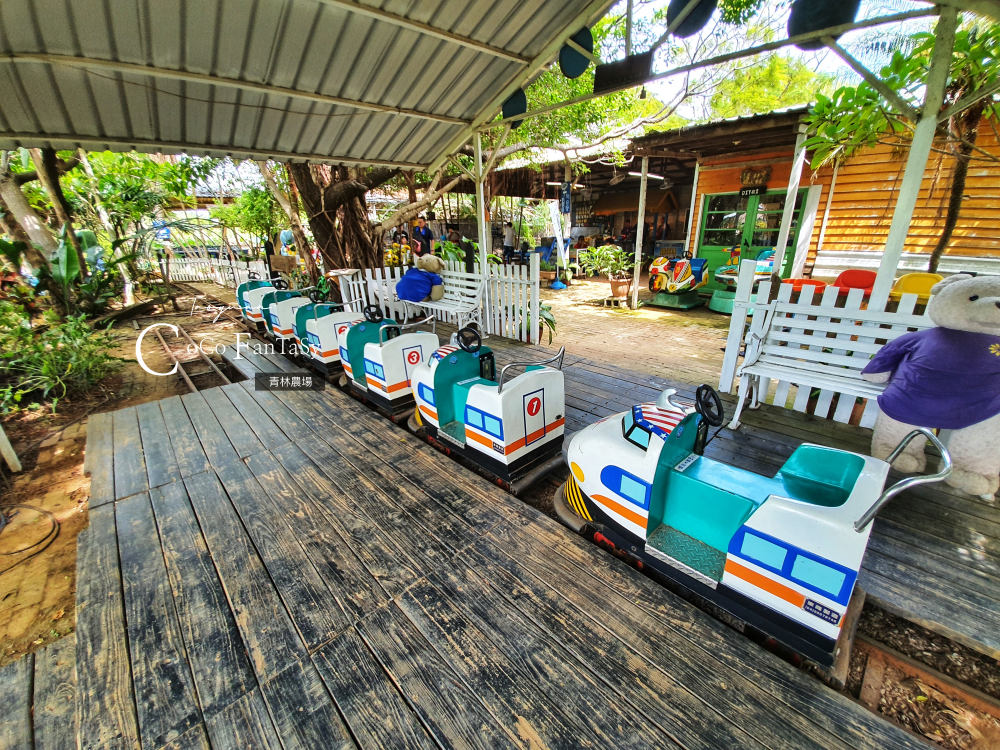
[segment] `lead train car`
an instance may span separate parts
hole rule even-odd
[[[572,473],[563,488],[562,501],[581,521],[585,534],[701,595],[825,667],[832,664],[843,620],[869,540],[871,522],[856,531],[855,524],[879,500],[890,464],[868,456],[807,444],[798,447],[772,479],[701,456],[707,428],[700,413],[671,401],[669,391],[656,403],[641,404],[576,432],[563,455]],[[939,475],[907,481],[937,481]]]

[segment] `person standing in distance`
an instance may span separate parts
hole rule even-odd
[[[433,232],[426,224],[426,219],[422,216],[417,219],[418,224],[413,233],[414,244],[412,250],[414,256],[420,256],[432,253]]]
[[[515,236],[513,226],[511,222],[507,222],[505,226],[503,249],[503,254],[504,262],[508,263],[512,258],[514,250]]]

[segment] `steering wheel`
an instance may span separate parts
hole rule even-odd
[[[714,427],[721,426],[725,420],[725,414],[723,405],[720,397],[716,390],[707,384],[702,384],[696,389],[695,406],[698,415],[699,413],[706,423]]]
[[[308,292],[308,297],[312,303],[323,303],[326,299],[326,295],[317,289],[313,289]]]
[[[379,323],[385,318],[379,306],[372,304],[363,307],[363,314],[366,320],[373,323]]]
[[[288,282],[283,279],[278,278],[271,281],[273,287],[277,290],[288,290],[289,288]]]
[[[260,275],[258,272],[254,272],[250,271],[252,272],[248,272],[248,280],[258,280],[260,279]]]
[[[474,329],[470,327],[466,327],[457,332],[457,343],[461,349],[469,353],[475,354],[480,350],[482,343],[480,334]]]
[[[682,259],[688,260],[692,260],[694,257],[693,253],[690,251],[685,251],[682,255]]]

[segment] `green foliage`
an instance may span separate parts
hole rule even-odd
[[[743,25],[749,22],[760,10],[764,4],[764,0],[721,0],[718,4],[720,10],[721,20],[725,23],[733,25]]]
[[[435,252],[447,261],[464,261],[465,253],[463,249],[457,244],[447,240],[445,241],[436,243]]]
[[[0,410],[7,412],[18,409],[25,395],[31,394],[39,399],[51,399],[54,412],[59,399],[87,391],[105,377],[121,368],[122,360],[108,353],[115,347],[116,336],[107,330],[94,330],[85,321],[85,315],[71,316],[62,322],[51,322],[49,326],[32,329],[23,308],[8,301],[0,301]]]
[[[587,273],[606,276],[613,280],[620,280],[631,278],[634,268],[634,255],[615,245],[605,245],[588,250],[579,252],[579,263],[582,269]]]
[[[556,320],[551,310],[551,305],[542,303],[540,306],[539,316],[541,325],[548,329],[548,343],[551,344],[556,330]],[[529,327],[530,325],[530,314],[529,316]]]
[[[825,164],[841,163],[881,143],[898,147],[906,146],[910,140],[913,124],[865,81],[855,86],[840,87],[829,97],[820,95],[805,121],[815,134],[804,143],[814,154],[812,164],[814,170]],[[943,108],[949,107],[964,96],[1000,83],[1000,25],[992,24],[984,28],[961,28],[957,34]],[[934,43],[934,35],[925,31],[911,35],[910,53],[895,51],[890,62],[881,69],[880,75],[886,86],[917,108],[918,98],[922,96]],[[997,118],[996,103],[991,95],[985,99],[984,117]]]
[[[827,93],[833,91],[834,79],[832,75],[815,73],[802,59],[786,54],[771,54],[759,63],[736,71],[729,77],[720,82],[710,101],[710,111],[713,119],[752,115],[788,107],[807,104],[816,100],[818,94]]]
[[[286,216],[269,190],[259,187],[252,187],[243,191],[233,204],[210,209],[211,216],[226,226],[237,228],[262,239],[274,236],[287,222]]]

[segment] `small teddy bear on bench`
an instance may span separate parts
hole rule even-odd
[[[443,280],[440,275],[446,268],[445,263],[440,257],[429,254],[415,258],[415,267],[409,269],[396,284],[395,291],[399,300],[415,303],[441,300],[444,294]]]

